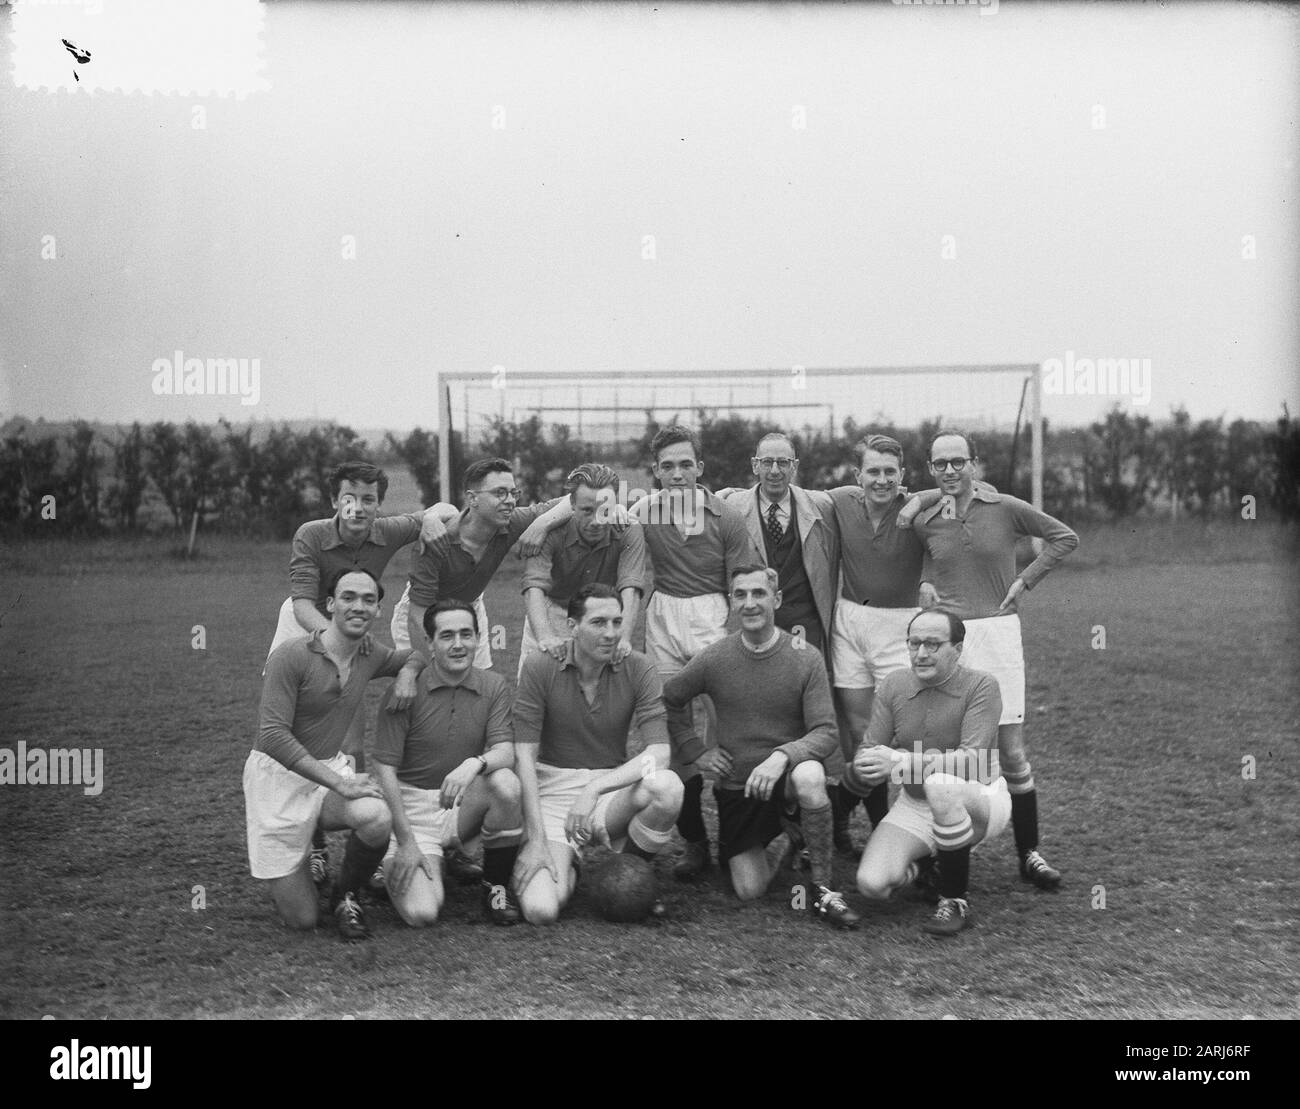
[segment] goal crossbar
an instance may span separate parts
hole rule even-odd
[[[883,376],[1018,374],[1028,381],[1027,413],[1031,442],[1031,500],[1036,507],[1042,508],[1042,377],[1039,363],[986,363],[891,366],[835,367],[794,366],[755,369],[679,369],[596,372],[541,370],[509,370],[508,379],[531,385],[601,383],[617,380],[648,382],[720,382],[799,377],[824,379]],[[452,426],[451,388],[453,384],[492,386],[497,379],[504,385],[507,376],[503,366],[487,371],[435,371],[439,418],[439,487],[442,500],[450,499],[450,430]]]

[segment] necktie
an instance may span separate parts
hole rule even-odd
[[[778,505],[774,502],[769,505],[766,523],[767,530],[771,538],[774,543],[779,543],[783,536],[783,529],[778,517]]]

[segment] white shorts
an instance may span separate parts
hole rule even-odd
[[[473,666],[479,669],[489,669],[493,666],[490,645],[491,630],[481,594],[472,603],[477,615],[479,631],[478,644]],[[398,650],[411,648],[411,643],[408,631],[408,619],[410,604],[410,586],[409,581],[402,595],[394,608],[390,629],[395,646]]]
[[[1003,706],[999,725],[1023,722],[1025,714],[1025,672],[1019,615],[1011,614],[1003,616],[965,620],[966,634],[961,656],[961,664],[968,669],[990,672],[998,682]]]
[[[920,610],[916,608],[882,608],[852,604],[842,598],[836,604],[832,627],[831,658],[835,688],[871,689],[889,672],[910,667],[910,662],[906,641],[908,624]]]
[[[297,639],[307,638],[309,634],[298,622],[293,612],[293,601],[290,597],[284,601],[279,611],[277,624],[271,645],[268,651],[268,656],[284,643]]]
[[[275,879],[291,875],[301,866],[311,850],[311,841],[328,789],[290,770],[264,752],[254,750],[248,755],[243,774],[248,852],[251,874],[257,879]],[[341,752],[323,763],[344,778],[353,775],[351,759]]]
[[[925,800],[916,798],[902,790],[879,826],[890,825],[908,833],[926,844],[932,856],[939,850],[934,832],[934,820],[932,810]],[[1005,779],[999,776],[992,785],[983,785],[977,782],[967,783],[972,802],[978,799],[987,800],[989,817],[985,834],[972,846],[976,847],[1002,834],[1010,823],[1011,811],[1011,799]]]
[[[565,823],[574,803],[585,786],[594,778],[607,774],[609,770],[595,770],[560,768],[538,762],[537,767],[540,804],[545,834],[548,841],[571,847],[575,846],[566,838]],[[635,789],[635,784],[623,789],[602,794],[592,814],[595,835],[592,842],[613,846],[605,823],[609,807],[613,800],[627,790]]]
[[[401,801],[416,843],[422,854],[442,858],[445,849],[460,846],[458,828],[460,805],[448,809],[441,807],[440,790],[426,790],[398,782]],[[390,838],[385,858],[385,865],[396,855],[397,841],[395,836]]]
[[[675,674],[706,647],[726,637],[729,606],[723,594],[708,594],[691,597],[674,597],[656,590],[647,604],[645,615],[645,634],[646,650],[661,676]]]
[[[567,608],[547,598],[545,602],[550,632],[554,635],[566,640],[573,637],[567,623]],[[520,655],[517,673],[517,681],[522,672],[522,668],[525,658],[541,650],[538,641],[532,630],[531,622],[525,617],[521,640]]]

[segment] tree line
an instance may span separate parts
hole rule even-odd
[[[0,437],[0,529],[9,535],[49,531],[89,533],[199,529],[286,539],[306,519],[329,514],[328,474],[341,461],[358,458],[407,467],[427,504],[438,498],[438,434],[421,427],[371,446],[350,428],[330,422],[299,431],[286,424],[236,426],[223,419],[215,425],[158,423],[105,430],[81,420],[65,431],[42,435],[39,426],[20,426]],[[1238,511],[1249,496],[1260,518],[1300,520],[1300,422],[1286,411],[1274,422],[1192,418],[1181,408],[1160,422],[1117,406],[1088,428],[1045,429],[1044,508],[1066,520],[1113,519],[1142,514],[1211,515]],[[650,442],[660,426],[648,412],[643,435],[614,446],[578,440],[566,424],[545,425],[537,415],[520,422],[494,418],[468,457],[499,456],[516,463],[516,481],[529,501],[557,495],[569,470],[592,458],[646,476]],[[854,447],[869,431],[892,435],[903,445],[907,484],[916,489],[934,485],[925,462],[938,420],[914,428],[848,418],[837,436],[809,428],[793,434],[803,485],[822,488],[853,480]],[[760,436],[780,428],[767,421],[703,410],[682,415],[700,433],[707,486],[750,485],[749,459]],[[1028,499],[1031,472],[1029,434],[1025,429],[974,435],[985,478],[1000,489]],[[451,448],[453,478],[468,458],[461,435],[453,433]],[[453,499],[462,492],[453,480]]]

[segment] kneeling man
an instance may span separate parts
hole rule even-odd
[[[243,772],[250,871],[255,878],[267,880],[276,909],[292,929],[311,929],[317,922],[317,894],[307,864],[317,819],[326,830],[352,829],[331,900],[341,938],[350,942],[370,937],[359,903],[360,890],[383,856],[391,831],[390,815],[379,786],[364,774],[353,774],[350,758],[341,749],[370,679],[398,676],[388,701],[395,711],[409,703],[425,661],[408,650],[396,651],[376,642],[364,657],[358,649],[379,614],[383,590],[370,571],[342,569],[328,585],[326,606],[332,620],[326,629],[282,644],[268,657],[260,708],[260,730]]]
[[[669,747],[660,679],[652,662],[636,651],[615,663],[624,618],[619,594],[609,585],[595,583],[578,589],[569,601],[567,622],[573,636],[561,661],[542,651],[529,656],[523,665],[514,712],[515,749],[526,839],[515,866],[515,885],[524,918],[535,925],[553,923],[577,886],[577,850],[595,841],[652,860],[668,843],[682,804],[681,780],[668,769]],[[634,723],[646,743],[642,754],[628,758],[628,731]]]
[[[914,617],[907,628],[910,669],[890,672],[878,685],[869,727],[846,773],[846,786],[861,794],[890,779],[903,785],[897,800],[869,839],[857,873],[858,888],[867,898],[887,899],[895,889],[919,877],[937,857],[938,908],[923,930],[939,936],[955,935],[971,923],[967,895],[971,848],[1004,832],[1011,818],[1011,799],[998,762],[998,722],[1003,709],[998,684],[992,675],[960,666],[965,627],[961,618],[941,609],[928,609]]]
[[[736,567],[731,576],[730,606],[741,622],[741,630],[705,648],[665,684],[664,699],[672,715],[673,735],[679,761],[690,769],[717,776],[714,793],[719,815],[719,858],[728,865],[735,893],[746,901],[764,895],[774,875],[764,849],[785,830],[794,839],[806,839],[813,875],[808,908],[837,927],[854,928],[860,919],[832,887],[832,812],[822,760],[832,754],[837,742],[837,728],[827,671],[820,651],[775,626],[775,615],[782,598],[776,569],[755,565]],[[719,746],[707,750],[691,728],[687,705],[698,695],[708,694],[718,711]]]
[[[514,761],[510,687],[501,674],[472,667],[481,633],[474,604],[448,598],[428,607],[422,617],[431,661],[412,704],[404,712],[380,712],[373,756],[374,771],[392,813],[393,839],[384,860],[385,883],[394,908],[406,923],[419,928],[435,922],[444,901],[442,862],[445,850],[464,845],[481,833],[484,846],[483,902],[488,918],[500,925],[517,924],[520,912],[508,887],[520,840],[519,782],[512,770]],[[387,709],[390,691],[381,707]]]

